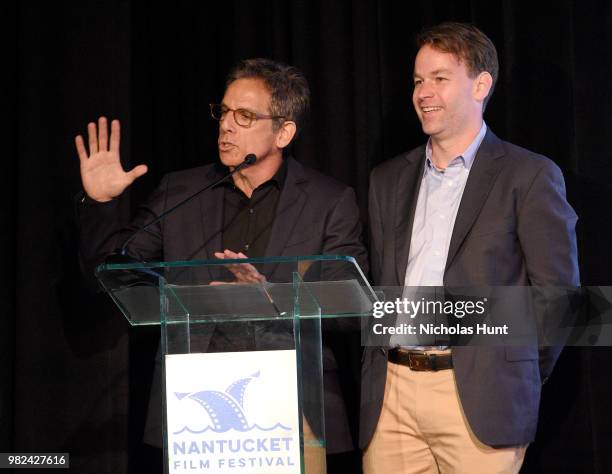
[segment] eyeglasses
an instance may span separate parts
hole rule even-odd
[[[218,121],[223,120],[228,112],[232,111],[234,120],[238,125],[245,128],[250,128],[254,121],[260,119],[270,119],[274,120],[286,118],[283,116],[278,116],[264,115],[245,109],[231,109],[221,104],[209,104],[212,118]]]

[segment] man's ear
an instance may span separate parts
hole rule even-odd
[[[475,78],[473,86],[473,95],[476,100],[483,102],[488,95],[491,89],[493,82],[492,76],[489,72],[483,71]]]
[[[282,149],[289,145],[295,136],[297,129],[295,122],[291,121],[285,121],[277,132],[276,139],[276,146]]]

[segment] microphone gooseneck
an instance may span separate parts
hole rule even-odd
[[[133,234],[128,237],[121,247],[119,254],[124,257],[128,257],[126,251],[127,247],[139,233],[143,231],[165,218],[166,216],[193,199],[205,191],[223,182],[237,172],[255,163],[257,159],[256,155],[252,153],[246,155],[242,163],[241,163],[220,179],[206,186],[162,213],[157,217],[136,230]]]

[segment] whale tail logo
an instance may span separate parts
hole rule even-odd
[[[180,400],[188,398],[197,402],[208,414],[212,422],[212,426],[207,427],[199,432],[210,430],[217,432],[225,432],[232,429],[240,432],[249,431],[256,427],[260,429],[268,430],[279,427],[287,428],[279,424],[267,429],[261,428],[256,425],[250,427],[244,410],[244,402],[246,389],[252,381],[260,376],[260,370],[251,375],[232,382],[224,391],[211,390],[207,390],[196,392],[175,392],[175,396]],[[174,434],[180,433],[186,430],[197,433],[186,427]]]

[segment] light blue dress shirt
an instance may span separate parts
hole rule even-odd
[[[481,129],[472,142],[462,154],[452,160],[444,170],[437,169],[431,160],[432,154],[431,138],[427,143],[425,156],[426,162],[419,192],[412,231],[408,261],[404,283],[404,287],[443,286],[443,279],[453,228],[466,183],[477,152],[486,133],[487,128],[484,120]],[[403,298],[414,299],[414,293],[406,288]],[[391,339],[391,347],[398,345],[399,341],[394,335]],[[408,346],[412,349],[429,349],[432,347]],[[435,349],[445,349],[436,345]]]

